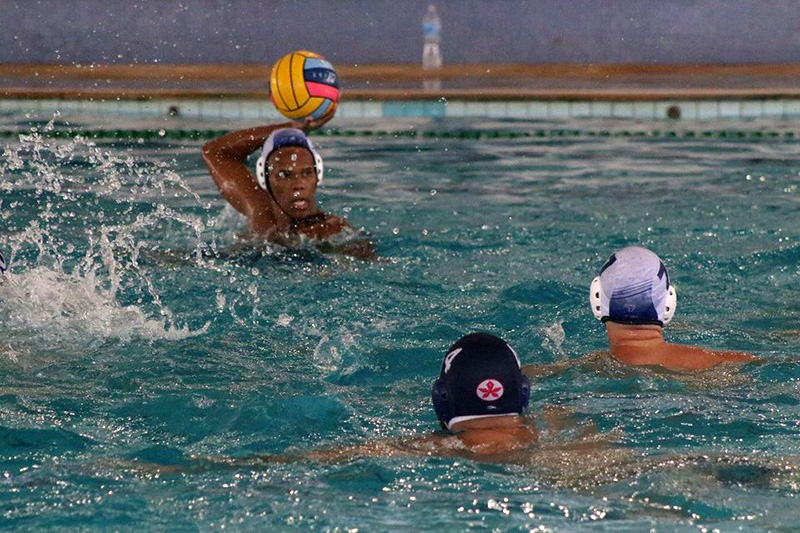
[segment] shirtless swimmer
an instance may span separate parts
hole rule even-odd
[[[290,244],[300,236],[319,241],[325,241],[351,228],[345,219],[320,210],[316,203],[316,191],[323,178],[324,162],[305,132],[321,127],[332,117],[336,107],[332,107],[326,115],[319,119],[256,127],[232,132],[206,143],[203,147],[203,158],[211,175],[223,196],[234,208],[246,217],[250,232],[271,242]],[[365,240],[354,240],[335,246],[334,251],[361,258],[371,258],[375,255],[372,244]],[[261,152],[254,175],[246,164],[247,157],[260,148]]]

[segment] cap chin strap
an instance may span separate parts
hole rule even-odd
[[[598,320],[611,319],[607,314],[603,315],[602,303],[604,298],[604,294],[599,275],[592,280],[590,287],[590,303],[593,314]],[[674,315],[677,304],[677,293],[674,285],[671,283],[667,293],[663,322],[664,326],[670,323]]]

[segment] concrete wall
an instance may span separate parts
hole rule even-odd
[[[222,62],[270,63],[287,51],[304,48],[320,52],[336,63],[412,63],[421,60],[421,19],[429,0],[0,0],[0,62],[132,63],[137,62],[190,63]],[[445,63],[496,62],[531,63],[563,62],[672,64],[677,63],[767,63],[800,61],[800,2],[793,0],[437,0],[442,22],[442,47]]]

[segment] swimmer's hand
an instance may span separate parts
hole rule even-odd
[[[314,120],[313,117],[306,117],[306,119],[302,121],[292,121],[292,127],[299,129],[305,132],[308,132],[320,128],[332,119],[335,114],[338,104],[337,102],[333,102],[326,113],[318,119]]]

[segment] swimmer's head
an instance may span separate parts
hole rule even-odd
[[[450,348],[443,361],[440,375],[432,387],[432,400],[438,418],[444,428],[449,429],[455,423],[473,419],[498,416],[519,415],[528,404],[531,384],[522,373],[518,356],[506,342],[492,335],[484,333],[475,333],[463,337]]]
[[[303,148],[310,153],[313,161],[313,166],[316,176],[317,184],[321,183],[323,178],[324,168],[322,159],[311,141],[302,130],[291,128],[281,128],[272,132],[266,140],[263,146],[261,155],[258,160],[256,166],[256,174],[257,180],[261,188],[269,191],[270,156],[282,148],[291,147]]]
[[[269,193],[283,213],[295,221],[304,219],[316,212],[316,189],[323,177],[323,167],[322,160],[311,142],[300,129],[282,128],[272,132],[265,142],[256,166],[256,175],[259,185]]]
[[[670,322],[674,314],[677,302],[675,286],[671,285],[667,269],[656,254],[643,247],[631,246],[622,249],[612,254],[590,285],[590,303],[595,317],[601,320],[634,325],[654,324],[662,327]]]

